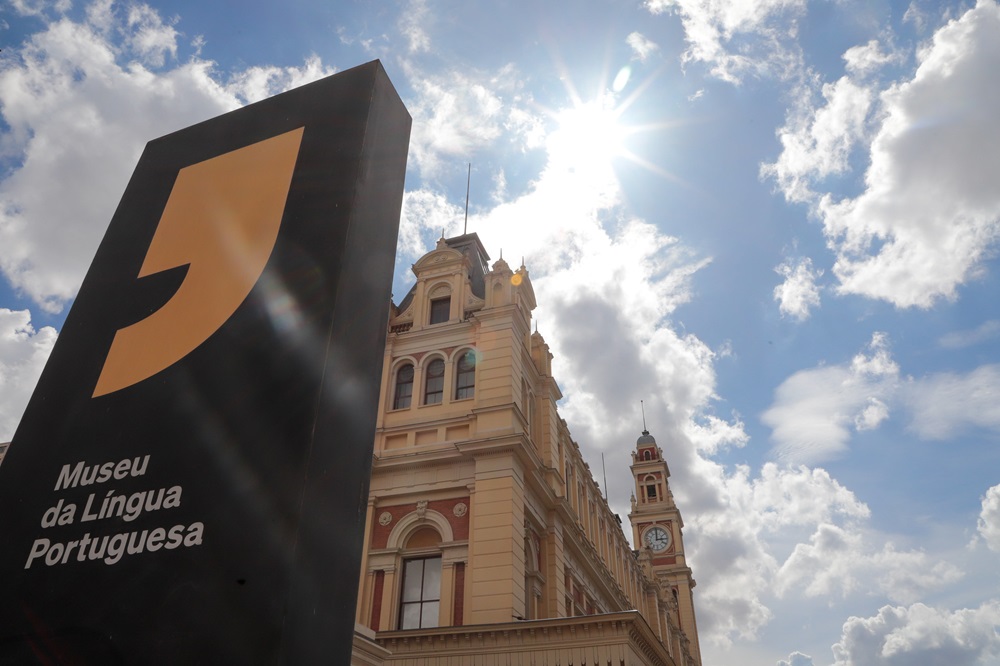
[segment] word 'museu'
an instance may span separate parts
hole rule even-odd
[[[105,482],[113,478],[119,480],[123,479],[127,476],[142,476],[146,471],[150,457],[148,453],[144,458],[125,459],[115,462],[87,465],[85,461],[80,461],[74,466],[67,464],[63,465],[57,479],[54,490],[58,491],[62,489],[73,488],[79,485],[88,485]]]

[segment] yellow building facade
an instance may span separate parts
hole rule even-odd
[[[611,511],[556,406],[561,394],[551,371],[551,353],[540,333],[531,331],[531,314],[536,302],[527,268],[512,269],[502,258],[493,265],[475,233],[442,240],[413,266],[415,286],[389,317],[356,618],[355,664],[652,664],[670,666],[701,665],[693,596],[694,580],[685,560],[681,518],[668,484],[669,468],[652,436],[644,432],[631,452],[635,489],[630,516],[635,551],[624,536],[620,517]]]

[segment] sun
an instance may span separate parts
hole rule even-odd
[[[647,81],[622,100],[623,89],[629,84],[630,69],[624,66],[610,86],[589,100],[584,100],[570,87],[571,106],[548,112],[555,126],[545,142],[551,166],[563,172],[593,183],[604,182],[615,178],[614,164],[620,160],[627,160],[672,180],[678,179],[629,149],[628,139],[634,135],[666,129],[678,123],[661,122],[651,126],[633,126],[624,121],[623,115],[639,98],[652,79]]]
[[[557,124],[555,131],[550,135],[548,145],[550,152],[563,159],[578,163],[582,168],[591,163],[611,163],[615,158],[624,155],[624,141],[626,132],[619,122],[621,111],[615,108],[613,98],[607,94],[595,99],[557,112],[555,119]]]

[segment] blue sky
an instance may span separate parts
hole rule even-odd
[[[565,395],[560,410],[593,466],[607,458],[610,504],[624,516],[629,509],[628,453],[641,429],[640,400],[650,429],[667,453],[694,574],[705,663],[778,665],[994,664],[1000,655],[1000,311],[999,294],[1000,174],[1000,7],[994,1],[700,0],[457,3],[439,2],[160,2],[151,4],[8,0],[0,8],[0,441],[9,438],[145,141],[303,82],[380,57],[414,119],[394,290],[400,299],[413,281],[408,268],[442,234],[461,234],[468,162],[472,164],[469,230],[478,232],[492,256],[528,266],[540,304],[534,317],[555,355],[554,371]]]

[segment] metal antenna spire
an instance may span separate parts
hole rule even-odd
[[[608,497],[607,486],[607,481],[605,461],[604,457],[604,453],[602,450],[602,466],[604,478],[604,498],[607,502]]]
[[[467,187],[467,193],[465,211],[465,222],[463,232],[464,236],[467,232],[468,213],[469,205],[469,194],[471,182],[471,163],[468,164]]]
[[[642,413],[643,427],[643,434],[645,435],[649,435],[646,425],[644,413],[644,405],[642,400],[640,400],[640,404]]]

